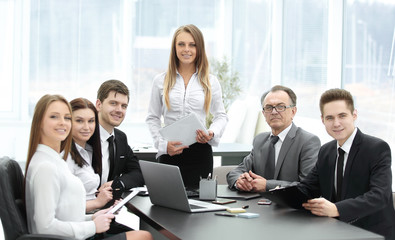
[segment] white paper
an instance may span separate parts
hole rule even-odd
[[[195,113],[192,113],[187,116],[178,120],[170,125],[166,126],[159,131],[163,138],[169,141],[178,141],[182,142],[182,145],[189,146],[196,142],[196,130],[203,130],[207,135],[208,132],[204,125],[200,121]]]

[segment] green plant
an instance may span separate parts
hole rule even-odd
[[[237,71],[231,71],[228,61],[227,57],[223,57],[222,60],[211,59],[210,63],[210,67],[211,73],[217,77],[221,86],[222,90],[222,96],[225,109],[226,113],[228,111],[230,106],[233,102],[240,94],[242,90],[240,84],[240,79]],[[206,126],[209,127],[212,122],[213,117],[210,112],[206,119]]]

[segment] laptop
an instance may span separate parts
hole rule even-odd
[[[200,212],[219,211],[226,210],[226,207],[193,199],[188,199],[179,168],[176,166],[141,160],[139,162],[146,186],[148,190],[150,199],[152,204],[160,206],[183,211],[193,213]]]

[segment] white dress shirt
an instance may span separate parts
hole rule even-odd
[[[45,145],[39,144],[36,151],[31,160],[26,176],[26,207],[29,232],[41,234],[54,234],[79,239],[85,239],[94,235],[96,230],[95,225],[90,216],[85,214],[86,207],[85,190],[81,181],[69,171],[67,164],[56,151]]]
[[[289,126],[277,135],[279,138],[279,139],[275,145],[274,144],[275,150],[275,165],[277,164],[277,160],[283,143],[286,137],[292,126],[292,122]],[[273,135],[272,133],[271,136]]]
[[[154,78],[146,123],[147,123],[154,141],[154,146],[158,149],[158,153],[156,157],[167,153],[167,141],[161,137],[159,130],[162,128],[161,117],[164,116],[164,125],[166,126],[193,112],[197,115],[200,121],[205,125],[206,114],[204,107],[205,94],[203,88],[200,83],[196,71],[192,76],[186,88],[185,87],[183,77],[177,72],[176,80],[175,84],[169,93],[170,105],[171,110],[167,108],[164,102],[164,96],[163,92],[164,80],[166,73],[159,74]],[[223,103],[221,87],[216,77],[210,74],[209,78],[211,85],[212,98],[210,107],[210,111],[213,115],[213,121],[209,128],[214,134],[214,138],[207,143],[213,146],[218,146],[220,140],[228,120]]]
[[[338,150],[339,146],[344,152],[343,171],[343,176],[346,167],[348,156],[349,155],[352,144],[357,132],[357,128],[355,128],[353,132],[343,145],[342,144],[341,148],[337,142],[337,147],[336,152],[337,150],[337,155],[335,167],[334,175],[334,182],[335,190],[337,190],[337,170],[336,172],[337,166],[337,161],[339,156],[337,148]]]
[[[86,200],[96,199],[96,194],[97,189],[100,185],[100,178],[99,174],[95,173],[92,164],[92,154],[93,148],[87,143],[85,149],[76,143],[75,144],[76,148],[81,156],[86,162],[82,167],[79,167],[73,159],[72,160],[71,154],[68,155],[67,162],[69,168],[72,173],[80,179],[83,184],[86,191]]]
[[[101,145],[102,153],[102,168],[101,185],[102,185],[108,181],[110,167],[109,152],[109,144],[107,140],[111,135],[114,135],[114,141],[115,139],[114,130],[112,134],[110,134],[100,125],[99,124],[100,132]],[[115,148],[116,147],[114,143],[114,150]]]

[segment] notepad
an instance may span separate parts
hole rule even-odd
[[[171,124],[166,126],[159,130],[162,137],[169,141],[178,141],[182,142],[182,145],[187,146],[191,145],[196,142],[196,130],[203,130],[207,135],[208,132],[205,126],[199,120],[195,113],[192,113],[184,117]]]

